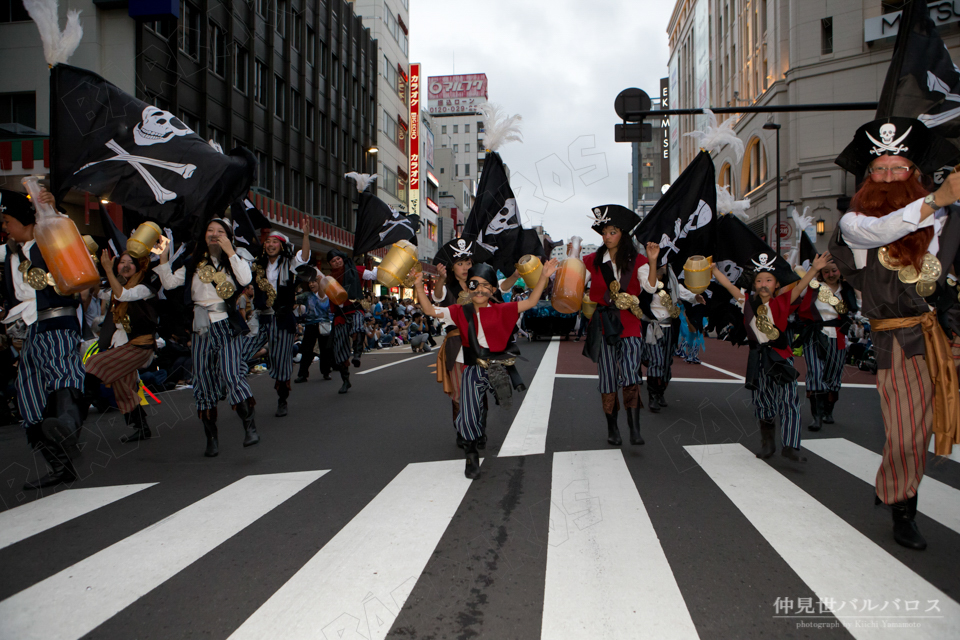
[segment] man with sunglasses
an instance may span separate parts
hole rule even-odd
[[[924,473],[931,431],[936,434],[936,454],[949,454],[952,444],[960,442],[960,399],[956,367],[960,357],[960,314],[956,290],[946,286],[948,271],[959,269],[960,216],[954,203],[960,198],[960,174],[951,174],[932,194],[924,177],[960,160],[960,150],[916,119],[893,117],[866,123],[835,162],[858,177],[860,187],[830,240],[830,251],[843,276],[862,294],[862,312],[870,321],[878,363],[877,382],[886,434],[881,464],[876,477],[876,500],[892,506],[895,542],[920,551],[928,545],[916,527],[917,490]]]

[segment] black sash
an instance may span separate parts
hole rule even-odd
[[[464,357],[464,364],[469,367],[477,364],[476,359],[493,360],[514,358],[520,355],[519,346],[514,342],[508,342],[506,349],[501,352],[492,352],[489,348],[480,346],[477,335],[477,319],[475,307],[471,304],[462,306],[467,321],[469,346],[463,345]]]

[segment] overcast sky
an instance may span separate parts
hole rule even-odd
[[[423,63],[423,76],[486,73],[489,100],[523,117],[523,143],[507,143],[499,152],[511,170],[513,185],[526,228],[541,223],[555,240],[580,234],[588,244],[598,240],[586,217],[592,206],[615,203],[629,206],[630,144],[613,142],[615,124],[619,122],[612,105],[617,94],[626,87],[640,87],[656,98],[660,77],[667,77],[668,47],[666,27],[675,2],[667,0],[410,0],[410,61]],[[426,101],[426,81],[422,92]]]

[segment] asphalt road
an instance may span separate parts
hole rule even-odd
[[[960,637],[960,461],[933,463],[921,488],[919,526],[930,544],[927,552],[910,552],[892,542],[890,512],[873,504],[872,478],[883,443],[882,422],[871,376],[852,371],[835,413],[837,424],[803,436],[809,463],[754,459],[758,437],[748,393],[740,383],[744,353],[710,341],[701,366],[676,363],[666,410],[642,416],[646,446],[627,445],[625,416],[620,415],[624,447],[609,447],[592,365],[579,354],[581,344],[555,341],[521,345],[526,359],[518,364],[530,388],[507,407],[492,407],[481,479],[466,481],[451,422],[450,405],[434,378],[435,355],[416,357],[403,349],[368,354],[349,394],[338,396],[339,380],[322,381],[314,365],[310,382],[294,385],[287,418],[274,418],[275,393],[266,375],[252,377],[262,443],[244,450],[239,419],[221,403],[219,458],[203,458],[204,437],[188,390],[166,393],[148,410],[156,438],[138,445],[118,444],[126,428],[117,412],[89,416],[78,483],[42,494],[20,490],[23,482],[45,472],[17,426],[0,427],[0,638],[459,638],[705,638]]]

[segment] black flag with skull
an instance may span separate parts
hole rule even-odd
[[[404,240],[416,245],[418,244],[417,235],[420,225],[419,215],[403,215],[388,205],[374,194],[374,185],[375,175],[350,172],[344,177],[351,178],[356,182],[359,198],[355,236],[353,252],[355,257],[382,247]]]
[[[209,214],[220,214],[228,205],[247,194],[256,172],[256,159],[247,149],[238,148],[226,155],[219,153],[173,114],[132,97],[101,77],[89,71],[61,63],[51,68],[51,191],[61,200],[72,187],[123,205],[162,225],[173,225],[186,216],[205,218]]]
[[[520,240],[522,227],[516,200],[508,179],[505,167],[499,154],[493,151],[487,151],[475,201],[465,224],[463,235],[475,236],[480,244],[493,255],[487,262],[506,275],[512,274],[516,263],[523,254]]]

